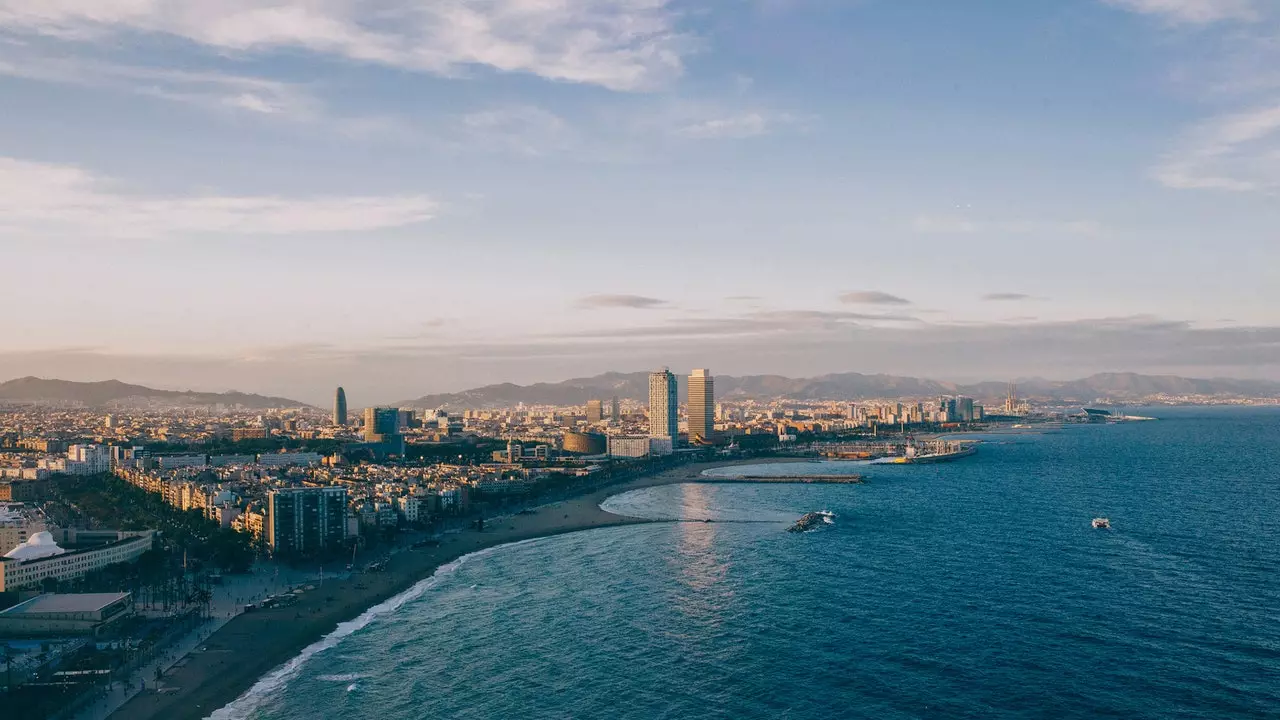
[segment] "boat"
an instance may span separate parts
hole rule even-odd
[[[1092,519],[1092,527],[1095,529],[1110,529],[1111,527],[1109,519],[1102,517]]]
[[[833,524],[832,518],[835,514],[825,511],[819,511],[806,513],[789,528],[787,532],[798,533],[806,532],[815,529],[823,524]]]

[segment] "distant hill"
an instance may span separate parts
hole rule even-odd
[[[0,401],[46,404],[70,404],[91,407],[133,406],[142,405],[205,406],[220,404],[231,406],[237,405],[251,409],[268,409],[306,407],[304,403],[284,398],[234,392],[217,393],[188,391],[169,391],[128,384],[115,380],[96,382],[78,382],[30,377],[24,377],[0,384]]]
[[[1007,391],[1007,382],[960,384],[911,377],[841,373],[798,379],[775,375],[721,376],[715,377],[716,398],[727,399],[861,400],[878,399],[919,398],[959,393],[983,400],[1003,399]],[[1018,380],[1019,396],[1048,402],[1089,403],[1105,398],[1130,402],[1163,395],[1189,395],[1255,398],[1280,397],[1280,383],[1258,380],[1216,379],[1196,379],[1168,376],[1152,376],[1129,373],[1107,373],[1070,381],[1054,381],[1036,378]],[[612,372],[592,377],[524,386],[507,383],[487,386],[460,392],[428,395],[399,404],[403,407],[496,408],[524,403],[528,405],[580,405],[591,399],[617,397],[642,402],[648,398],[648,372],[620,373]],[[682,377],[679,388],[683,400],[687,387]]]

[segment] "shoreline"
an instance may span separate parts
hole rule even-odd
[[[391,556],[385,572],[361,574],[325,583],[301,595],[295,606],[238,614],[165,674],[160,692],[149,686],[110,715],[113,720],[203,719],[241,698],[263,679],[292,662],[303,651],[374,608],[432,578],[442,568],[467,555],[505,545],[591,529],[663,522],[612,514],[599,506],[608,497],[642,488],[696,481],[702,470],[736,465],[787,462],[788,458],[757,458],[694,463],[618,484],[566,500],[539,507],[534,514],[487,519],[485,531],[468,530],[445,536],[440,547],[401,551]]]

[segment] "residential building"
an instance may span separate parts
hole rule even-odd
[[[276,555],[308,555],[341,547],[346,539],[347,493],[346,487],[324,487],[320,488],[297,488],[274,490],[268,494],[265,527],[267,544]]]

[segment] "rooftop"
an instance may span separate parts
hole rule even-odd
[[[16,605],[0,612],[0,617],[15,617],[27,614],[95,612],[128,597],[130,593],[86,593],[84,594],[51,594],[41,595]]]

